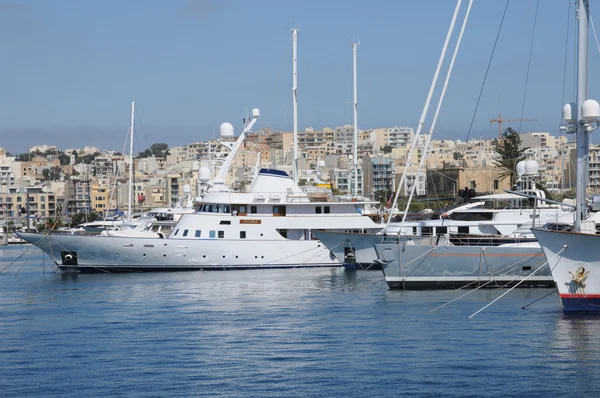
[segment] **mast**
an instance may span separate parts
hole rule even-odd
[[[357,97],[357,46],[361,43],[359,42],[355,43],[352,43],[353,57],[353,103],[354,125],[354,145],[353,149],[354,171],[354,196],[358,196],[358,156],[357,152],[358,142],[358,117],[357,104],[358,106]]]
[[[576,134],[576,143],[577,147],[576,152],[577,157],[576,166],[576,215],[574,227],[574,231],[580,231],[581,223],[587,217],[586,194],[586,190],[588,178],[589,144],[589,133],[585,127],[582,112],[582,106],[588,97],[588,42],[589,20],[589,5],[588,0],[578,0],[578,9],[577,13],[578,21],[577,72],[577,90],[576,107],[577,111]]]
[[[133,169],[134,165],[133,156],[133,145],[134,125],[135,105],[135,101],[132,101],[130,129],[130,157],[129,178],[128,201],[128,220],[131,221],[132,217],[132,209],[133,191],[132,193],[133,187]]]
[[[293,54],[293,81],[292,85],[293,105],[293,174],[294,180],[297,184],[299,180],[298,175],[298,136],[297,105],[297,38],[298,28],[292,29]]]

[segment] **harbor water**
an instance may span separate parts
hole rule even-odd
[[[555,293],[525,309],[520,308],[552,291],[548,289],[515,290],[472,319],[468,317],[505,291],[479,290],[430,314],[432,309],[461,295],[464,291],[389,291],[380,271],[346,271],[342,268],[123,274],[72,275],[57,273],[40,252],[28,246],[16,245],[0,248],[0,325],[0,390],[3,397],[22,396],[205,396],[209,397],[354,396],[363,397],[432,396],[600,396],[600,318],[564,316]],[[12,261],[26,248],[31,251],[16,262]]]

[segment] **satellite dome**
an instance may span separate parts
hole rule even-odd
[[[529,160],[525,162],[525,173],[529,175],[536,175],[538,174],[539,166],[538,162],[534,160]]]
[[[189,194],[191,192],[191,188],[189,184],[185,184],[183,187],[183,190],[184,194]]]
[[[582,117],[585,121],[590,122],[594,121],[600,117],[600,104],[596,101],[592,99],[587,99],[589,100],[584,101],[582,105],[581,112]]]
[[[220,124],[220,136],[223,137],[230,137],[234,136],[234,129],[232,124],[227,122]]]
[[[525,166],[526,161],[519,161],[516,166],[516,169],[517,175],[521,176],[521,175],[525,174],[526,169]]]
[[[209,181],[211,177],[211,173],[209,168],[207,167],[201,167],[199,171],[199,177],[198,177],[201,182],[205,183]]]
[[[255,119],[259,117],[260,115],[260,110],[258,108],[254,108],[253,110],[252,108],[252,118],[256,118]]]
[[[575,112],[576,108],[576,104],[572,103],[568,103],[563,106],[562,111],[562,117],[565,123],[572,123],[576,120],[576,116]]]
[[[321,160],[318,162],[318,166],[321,167],[325,167],[326,164],[325,161]]]

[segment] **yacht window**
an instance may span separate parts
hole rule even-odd
[[[221,220],[219,224],[222,225],[231,225],[231,221],[227,220]]]
[[[200,237],[201,235],[201,230],[196,230],[195,233],[195,237]]]
[[[213,212],[213,213],[217,213],[219,212],[219,208],[218,205],[211,205],[213,209],[212,208]]]
[[[223,239],[224,237],[224,231],[218,231],[218,238]]]
[[[252,214],[256,214],[257,212],[257,206],[250,206],[250,213]]]
[[[329,212],[330,214],[330,206],[324,206],[324,213],[328,214]]]
[[[187,228],[185,231],[184,229],[183,235],[184,237],[187,236],[188,232]]]
[[[215,238],[216,236],[216,231],[212,230],[210,231],[209,232],[209,237],[211,238]]]
[[[315,209],[315,213],[317,214],[321,214],[321,206],[316,206]]]
[[[246,206],[244,205],[240,205],[239,208],[238,212],[240,215],[245,214],[246,214],[247,210],[246,212]]]
[[[175,237],[178,233],[179,231],[179,229],[176,229],[175,233],[174,234]]]
[[[245,239],[246,237],[246,231],[240,231],[240,239]]]
[[[468,234],[469,232],[469,227],[467,226],[459,226],[458,229],[458,233],[461,234]]]
[[[230,206],[228,205],[224,205],[224,211],[222,212],[227,213],[231,212],[230,211]]]
[[[432,227],[422,227],[422,235],[431,235],[432,233]]]
[[[208,212],[212,212],[213,210],[213,205],[211,204],[212,205],[207,205],[206,210]]]
[[[438,235],[441,234],[446,234],[447,232],[447,227],[437,227],[436,230]]]

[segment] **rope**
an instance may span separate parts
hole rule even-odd
[[[457,2],[451,22],[444,43],[442,50],[426,100],[412,144],[406,159],[405,166],[398,185],[396,188],[396,193],[393,204],[390,209],[390,215],[386,227],[388,228],[392,218],[393,210],[396,206],[400,192],[406,178],[406,174],[409,167],[411,158],[421,133],[422,128],[428,111],[432,95],[437,83],[438,76],[443,63],[448,45],[453,31],[457,16],[461,6],[462,0],[457,0]]]
[[[446,76],[440,96],[434,116],[433,120],[431,124],[427,141],[422,152],[421,158],[413,186],[411,187],[411,191],[406,205],[405,210],[400,227],[404,226],[410,205],[419,180],[419,176],[423,168],[428,150],[439,114],[445,95],[450,78],[459,49],[469,16],[473,1],[474,0],[470,0],[467,9],[455,47]]]
[[[526,76],[525,83],[521,112],[519,124],[519,132],[521,132],[522,122],[524,111],[526,99],[530,69],[532,54],[533,46],[535,35],[536,27],[538,12],[539,4],[539,0],[537,0],[536,3],[532,33],[530,45]]]
[[[521,284],[530,277],[532,276],[539,270],[557,256],[564,251],[567,247],[566,246],[558,252],[530,274],[517,283],[516,285],[511,288],[503,294],[485,306],[476,312],[469,316],[469,319],[471,319],[478,314],[484,310],[509,293]]]
[[[479,94],[473,114],[470,124],[461,157],[464,159],[464,155],[466,151],[468,141],[472,131],[473,126],[477,112],[482,96],[485,86],[491,65],[495,52],[499,38],[505,18],[510,1],[511,0],[507,0],[498,30],[492,50],[488,63],[481,88]]]
[[[524,306],[521,308],[524,309],[533,304],[543,299],[556,292],[556,289],[553,289],[552,291],[545,295]]]

